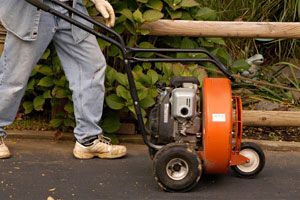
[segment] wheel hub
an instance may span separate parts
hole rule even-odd
[[[171,160],[170,160],[166,166],[166,171],[168,176],[173,180],[181,180],[185,178],[187,176],[189,169],[187,162],[182,159],[178,158],[176,158]]]
[[[250,149],[245,149],[241,151],[240,154],[248,158],[249,160],[250,161],[242,165],[237,165],[238,168],[242,171],[248,173],[254,171],[259,165],[260,160],[259,156],[254,150]]]
[[[181,164],[176,164],[173,166],[173,170],[177,172],[179,172],[181,169]]]

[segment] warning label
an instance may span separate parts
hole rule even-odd
[[[217,114],[212,114],[212,121],[215,122],[226,122],[226,115],[223,113],[215,113]]]

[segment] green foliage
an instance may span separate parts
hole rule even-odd
[[[206,18],[212,20],[216,19],[216,12],[207,8],[203,8],[202,11],[194,12],[201,8],[196,0],[129,0],[121,1],[113,0],[109,2],[114,6],[117,17],[115,29],[125,39],[125,43],[129,46],[134,46],[144,48],[167,47],[192,48],[209,45],[211,52],[217,47],[221,50],[214,52],[219,57],[223,56],[225,63],[230,63],[231,59],[228,53],[224,53],[226,45],[223,39],[217,38],[204,38],[201,40],[195,40],[185,37],[177,37],[165,40],[165,38],[142,36],[140,35],[147,35],[150,31],[141,29],[141,24],[158,20],[162,18],[171,19],[202,19]],[[190,65],[186,66],[178,64],[161,63],[154,66],[148,63],[144,63],[134,67],[133,74],[137,88],[138,94],[143,115],[146,122],[146,114],[148,109],[154,105],[157,94],[156,83],[163,82],[169,83],[171,76],[196,76],[201,80],[208,75],[206,71],[202,69],[197,65]],[[119,67],[120,59],[120,53],[115,47],[108,44],[100,39],[99,43],[103,51],[107,53],[109,65],[114,67],[108,67],[106,74],[106,95],[105,102],[108,108],[118,111],[118,110],[129,111],[135,116],[135,112],[133,103],[126,74],[122,72],[122,67]],[[136,56],[140,57],[149,58],[159,56],[150,52],[136,53]],[[183,57],[204,57],[204,55],[191,53],[189,54],[177,54],[168,56]],[[99,13],[94,13],[92,4],[86,1],[86,5],[89,10],[91,15],[99,15]]]
[[[207,6],[218,12],[218,18],[223,21],[261,21],[284,22],[299,22],[300,16],[300,0],[267,0],[269,1],[249,0],[201,0],[201,6]],[[294,40],[278,39],[265,44],[266,48],[261,49],[262,53],[275,62],[281,61],[291,57],[300,58],[299,49],[299,40]],[[236,58],[245,57],[249,57],[257,53],[257,43],[255,40],[243,39],[228,39],[227,42],[231,52]]]
[[[232,72],[237,73],[242,73],[244,71],[249,69],[250,67],[250,65],[243,59],[239,59],[241,60],[236,60],[233,64],[231,68]]]
[[[268,9],[269,13],[261,11],[260,6],[265,8],[272,2],[286,5],[286,9],[291,9],[292,0],[286,1],[235,1],[225,0],[221,1],[207,0],[202,1],[196,0],[111,0],[117,16],[115,31],[121,34],[128,46],[146,48],[164,47],[175,48],[194,48],[203,47],[218,57],[225,65],[230,66],[233,72],[239,73],[251,67],[244,61],[251,49],[244,50],[240,47],[237,51],[231,40],[227,42],[220,38],[163,37],[146,36],[150,31],[141,28],[142,23],[163,19],[202,20],[236,19],[242,16],[248,20],[274,20],[271,16],[276,16],[276,20],[283,21],[289,17],[298,17],[290,12],[281,13],[279,7],[274,4],[274,10]],[[30,78],[23,103],[24,113],[46,112],[51,118],[50,125],[55,128],[63,129],[74,128],[75,124],[73,105],[68,83],[54,50],[51,46],[44,54],[38,65],[34,69]],[[123,70],[120,52],[116,47],[100,39],[98,41],[101,48],[106,55],[108,65],[114,67],[108,67],[106,73],[106,94],[103,118],[100,124],[106,134],[116,132],[120,127],[120,120],[117,114],[121,111],[131,112],[135,116],[134,106],[131,96],[127,77]],[[216,68],[210,64],[204,63],[200,66],[196,64],[183,65],[178,63],[157,63],[153,65],[145,63],[133,67],[133,73],[144,118],[146,122],[146,112],[154,105],[157,94],[156,83],[161,82],[169,83],[172,76],[196,76],[202,82],[203,78],[209,75],[217,75],[204,69]],[[271,99],[280,100],[284,98],[267,88],[260,88],[258,98],[264,95]],[[181,58],[185,57],[196,58],[205,58],[205,55],[197,53],[177,53],[166,56]],[[100,14],[89,0],[83,0],[93,18]],[[157,54],[146,52],[135,55],[147,58],[161,56]],[[258,4],[257,11],[250,12],[246,9]],[[238,58],[235,62],[228,52],[228,48]],[[299,81],[294,78],[290,82],[299,88]],[[245,45],[239,43],[237,44],[246,49]],[[285,97],[290,98],[291,94],[285,94]],[[297,7],[300,9],[300,2]]]
[[[44,54],[38,64],[34,69],[31,75],[25,95],[23,105],[25,115],[38,111],[48,112],[51,117],[50,125],[54,128],[66,128],[70,127],[74,128],[75,125],[73,113],[73,106],[71,98],[71,92],[68,87],[68,82],[62,70],[61,65],[51,45]],[[56,113],[49,113],[49,108],[55,109],[62,106],[65,108]],[[58,99],[64,99],[64,105],[57,104]]]
[[[105,113],[104,118],[105,120],[102,121],[101,126],[103,130],[105,130],[106,133],[113,133],[119,130],[119,129],[121,125],[118,113],[117,112],[109,111]]]
[[[146,122],[146,112],[148,108],[152,107],[155,103],[155,98],[157,97],[157,93],[156,84],[159,82],[166,82],[168,85],[172,76],[193,76],[198,78],[200,82],[207,76],[206,71],[199,66],[195,64],[188,65],[164,63],[157,63],[153,68],[146,64],[142,65],[138,65],[133,68],[133,74],[134,78],[137,88],[138,95],[144,119]],[[122,110],[130,111],[135,117],[134,105],[131,97],[127,78],[125,75],[118,72],[114,69],[108,66],[106,80],[108,90],[106,98],[106,105],[110,108],[114,110]],[[115,76],[119,77],[116,80]]]

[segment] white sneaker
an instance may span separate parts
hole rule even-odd
[[[73,150],[73,154],[76,158],[81,159],[90,159],[96,157],[109,159],[118,158],[125,156],[127,151],[126,147],[121,145],[112,145],[110,139],[106,137],[102,136],[99,136],[99,138],[93,141],[92,145],[90,146],[85,146],[81,144],[77,141]]]
[[[8,158],[12,155],[11,154],[8,148],[5,144],[3,139],[1,136],[0,143],[0,159],[3,159]]]

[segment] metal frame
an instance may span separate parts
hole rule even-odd
[[[237,96],[235,96],[233,97],[233,101],[235,104],[235,116],[234,125],[235,145],[233,149],[233,150],[235,153],[239,153],[241,149],[242,135],[243,128],[242,113],[242,102],[241,97]]]
[[[130,90],[131,95],[133,100],[135,109],[137,116],[139,126],[141,130],[144,142],[147,146],[155,149],[159,149],[163,146],[156,145],[152,143],[148,140],[147,133],[143,120],[136,87],[131,69],[135,63],[150,62],[150,63],[161,62],[184,62],[207,63],[211,63],[215,65],[224,75],[232,81],[234,81],[234,77],[232,75],[224,65],[213,55],[204,48],[190,49],[180,49],[158,48],[155,49],[133,48],[126,47],[125,43],[122,37],[116,32],[112,29],[96,21],[87,15],[57,0],[50,0],[51,2],[64,8],[71,13],[76,15],[99,27],[103,30],[112,35],[115,39],[109,37],[96,31],[95,30],[80,22],[75,20],[72,18],[61,13],[38,0],[25,0],[29,3],[44,11],[48,12],[67,21],[72,24],[104,40],[117,46],[121,51],[123,58],[125,68],[128,79]],[[188,58],[142,58],[134,56],[135,54],[140,52],[167,53],[173,52],[176,53],[203,53],[209,57],[204,59]]]
[[[234,125],[234,141],[235,139],[234,145],[232,149],[231,155],[230,166],[242,165],[250,161],[248,158],[240,154],[241,149],[243,124],[242,115],[242,102],[241,97],[237,96],[235,96],[233,97],[233,101],[235,104],[235,117],[233,125]]]

